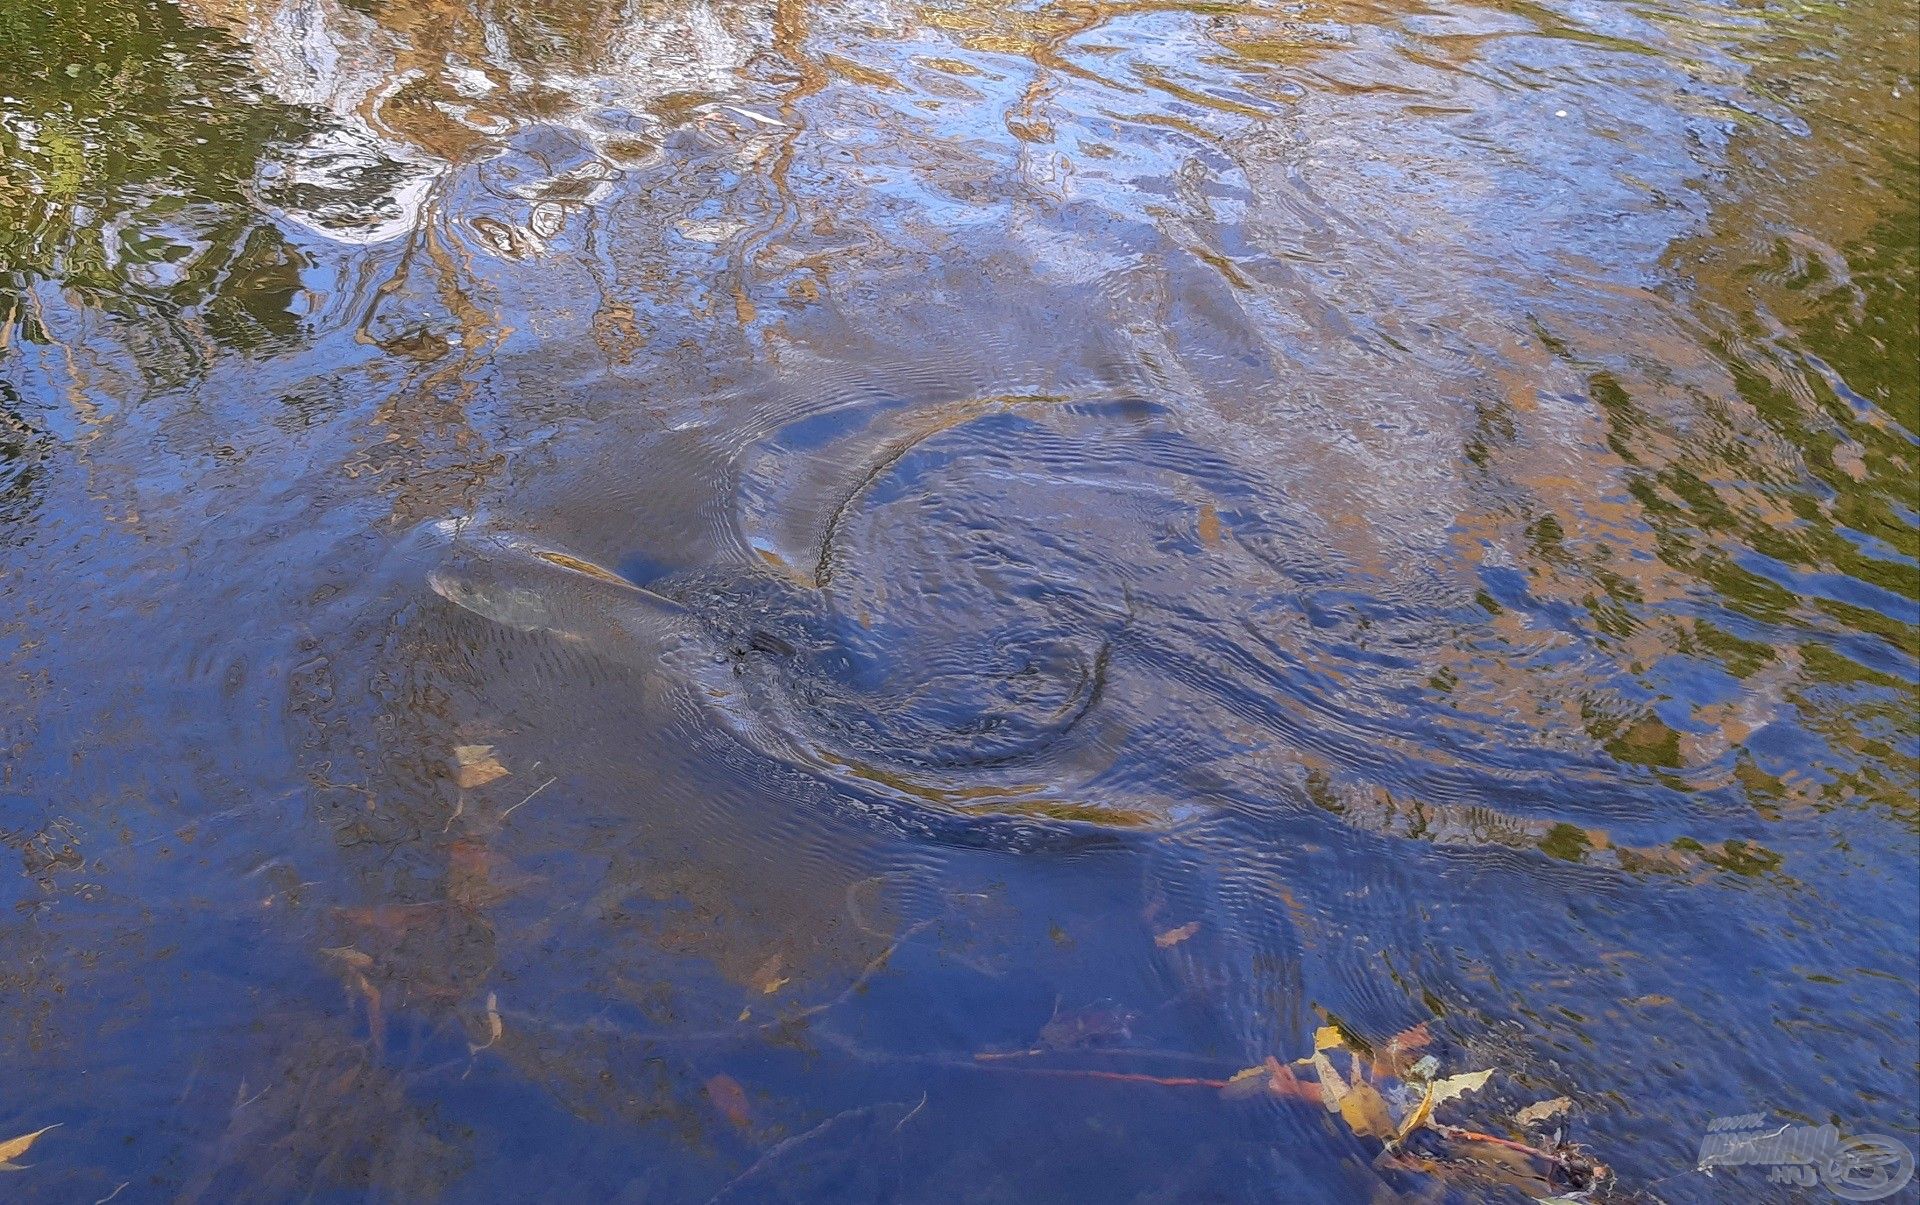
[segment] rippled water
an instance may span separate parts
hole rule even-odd
[[[1421,1025],[1442,1072],[1496,1072],[1441,1117],[1534,1144],[1511,1114],[1547,1097],[1628,1200],[1805,1199],[1759,1169],[1692,1170],[1711,1120],[1740,1113],[1920,1141],[1920,698],[1920,456],[1920,32],[1894,0],[1044,3],[661,2],[556,8],[505,0],[0,0],[0,569],[0,895],[0,1138],[55,1124],[1,1187],[28,1200],[1522,1200],[1566,1189],[1520,1152],[1423,1132],[1397,1158],[1307,1095],[1217,1088],[1241,1068],[1308,1058],[1321,1025],[1378,1050]]]

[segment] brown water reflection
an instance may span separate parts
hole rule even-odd
[[[1709,1118],[1757,1111],[1915,1138],[1916,744],[1916,27],[1897,5],[675,3],[605,7],[312,1],[111,6],[58,0],[0,5],[0,32],[50,67],[0,85],[0,702],[0,839],[21,861],[0,926],[0,1035],[0,1138],[59,1121],[8,1185],[31,1199],[1358,1199],[1547,1196],[1543,1169],[1398,1162],[1310,1101],[1205,1088],[1262,1060],[1306,1057],[1323,1022],[1376,1047],[1419,1031],[1445,1069],[1501,1072],[1451,1118],[1507,1133],[1515,1107],[1559,1094],[1627,1191],[1706,1201],[1728,1184],[1689,1172]],[[523,595],[478,601],[435,585],[462,541]],[[1742,1172],[1744,1196],[1791,1191]]]

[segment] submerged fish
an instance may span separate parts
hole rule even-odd
[[[1127,826],[1134,817],[1065,805],[1050,795],[1042,755],[1076,727],[1096,698],[1106,655],[1105,636],[1063,623],[1037,631],[994,632],[991,639],[960,651],[953,634],[919,634],[899,648],[864,624],[836,613],[830,593],[750,568],[698,571],[644,587],[593,561],[511,533],[444,523],[434,528],[446,551],[426,576],[430,588],[446,601],[504,627],[581,645],[595,656],[645,670],[655,682],[683,689],[717,724],[751,749],[822,776],[870,800],[879,797],[920,816],[895,816],[915,832],[926,832],[928,812],[978,822],[995,815],[1003,835],[1092,830],[1096,818]],[[976,829],[963,843],[984,840]]]

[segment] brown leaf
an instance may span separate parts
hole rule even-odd
[[[55,1123],[39,1130],[15,1138],[0,1144],[0,1163],[8,1163],[27,1152],[41,1136],[63,1123]],[[10,1167],[6,1170],[24,1170],[17,1167]]]
[[[1221,523],[1218,512],[1210,502],[1201,505],[1198,523],[1198,532],[1201,539],[1206,545],[1215,545],[1219,543],[1222,531]]]
[[[448,914],[447,905],[436,902],[425,903],[361,906],[338,909],[336,913],[342,920],[354,926],[384,934],[406,933],[430,925],[444,923]]]
[[[470,1054],[475,1054],[481,1050],[491,1048],[501,1039],[504,1033],[504,1025],[498,1006],[497,993],[490,992],[487,999],[486,1019],[488,1032],[488,1041],[483,1044],[469,1044]]]
[[[1573,1106],[1571,1099],[1564,1096],[1538,1102],[1519,1110],[1514,1116],[1514,1120],[1523,1127],[1531,1126],[1568,1112]]]
[[[1372,1071],[1375,1079],[1389,1077],[1405,1078],[1415,1061],[1413,1054],[1431,1043],[1431,1034],[1425,1022],[1398,1033],[1384,1045],[1375,1048]]]
[[[1339,1113],[1356,1135],[1367,1138],[1388,1139],[1396,1136],[1396,1128],[1380,1093],[1371,1084],[1357,1080],[1339,1101]]]
[[[446,896],[453,905],[470,910],[484,909],[511,897],[528,885],[539,881],[538,877],[518,871],[508,860],[493,852],[480,842],[462,839],[449,846]]]
[[[455,779],[458,786],[464,789],[479,787],[509,774],[508,770],[492,755],[493,745],[463,745],[454,748]]]
[[[736,1080],[724,1074],[717,1074],[706,1082],[705,1088],[710,1101],[730,1123],[739,1128],[748,1128],[752,1123],[752,1117],[744,1090]]]
[[[1264,1064],[1269,1076],[1267,1086],[1271,1095],[1319,1103],[1321,1099],[1321,1090],[1317,1085],[1303,1082],[1296,1076],[1291,1067],[1283,1064],[1276,1057],[1268,1056]]]
[[[780,975],[785,960],[780,952],[775,952],[753,975],[751,982],[762,994],[771,995],[777,992],[790,981],[790,977]]]
[[[1158,934],[1154,939],[1156,946],[1163,949],[1170,948],[1194,936],[1202,926],[1200,921],[1193,921]]]

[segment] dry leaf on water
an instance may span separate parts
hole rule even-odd
[[[1348,1085],[1326,1054],[1325,1049],[1317,1050],[1311,1057],[1311,1064],[1314,1068],[1324,1104],[1328,1112],[1335,1113],[1340,1112],[1341,1100],[1348,1092]]]
[[[1158,934],[1154,939],[1156,946],[1163,949],[1170,948],[1194,936],[1201,927],[1200,921],[1193,921]]]
[[[709,1079],[705,1086],[708,1097],[715,1107],[732,1125],[745,1129],[753,1123],[745,1093],[740,1084],[730,1076],[719,1074]]]
[[[1519,1110],[1514,1116],[1515,1121],[1523,1127],[1531,1126],[1568,1112],[1573,1106],[1571,1099],[1564,1096],[1538,1102]]]
[[[480,787],[510,773],[492,754],[493,745],[464,745],[454,747],[455,777],[457,785],[463,789]]]
[[[1439,1104],[1468,1092],[1484,1087],[1493,1073],[1490,1069],[1427,1082],[1422,1100],[1403,1121],[1395,1137],[1396,1142],[1404,1140],[1407,1136],[1430,1121],[1434,1110]]]
[[[13,1160],[26,1153],[41,1136],[63,1123],[55,1123],[39,1130],[15,1138],[0,1144],[0,1170],[11,1171],[19,1171],[26,1170],[26,1166],[14,1164]]]

